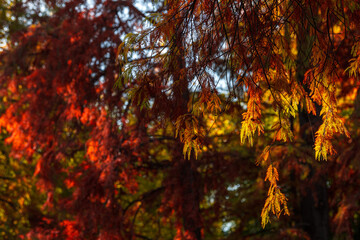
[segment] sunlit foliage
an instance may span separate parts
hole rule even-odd
[[[360,99],[358,80],[360,65],[360,4],[356,1],[344,0],[340,1],[294,0],[189,1],[179,0],[142,2],[97,0],[93,2],[80,0],[50,1],[4,2],[3,18],[7,23],[1,36],[6,42],[0,56],[1,131],[0,158],[0,208],[1,238],[48,239],[275,239],[297,238],[306,239],[359,238],[360,195],[358,188],[360,181],[359,149]]]

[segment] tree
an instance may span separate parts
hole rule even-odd
[[[128,229],[125,217],[121,214],[124,210],[118,199],[124,190],[132,192],[136,190],[136,172],[129,160],[136,159],[137,135],[130,135],[125,123],[117,122],[127,111],[122,103],[123,91],[113,91],[118,68],[115,64],[116,50],[121,41],[121,35],[129,31],[130,25],[136,23],[141,14],[131,3],[98,2],[90,9],[85,1],[55,2],[45,2],[47,8],[42,17],[35,16],[31,26],[12,35],[7,47],[2,53],[1,80],[4,110],[1,117],[1,125],[8,135],[5,142],[11,144],[12,148],[11,156],[20,159],[25,159],[36,164],[34,175],[40,178],[37,187],[47,194],[47,198],[43,205],[43,210],[51,215],[44,220],[42,216],[32,226],[29,238],[39,238],[47,236],[53,238],[77,237],[90,238],[105,235],[123,236],[127,234]],[[121,15],[127,8],[130,12],[125,20]],[[117,127],[124,123],[121,133]],[[118,149],[122,145],[122,152]]]
[[[192,1],[169,1],[167,10],[159,20],[155,18],[156,27],[145,31],[135,37],[131,35],[124,47],[124,56],[131,50],[138,51],[139,58],[130,60],[124,68],[124,77],[119,81],[124,82],[130,81],[136,90],[135,98],[140,98],[139,105],[153,101],[149,111],[175,122],[175,131],[183,145],[183,153],[190,162],[196,159],[201,147],[208,137],[203,114],[223,114],[232,101],[245,99],[240,137],[241,142],[253,145],[256,131],[259,135],[265,134],[267,140],[259,139],[257,145],[264,149],[258,158],[258,163],[266,166],[267,171],[264,179],[271,183],[262,213],[262,226],[266,225],[270,219],[271,212],[278,217],[281,213],[288,214],[287,199],[278,184],[280,166],[287,166],[293,176],[299,180],[297,169],[306,169],[305,180],[302,184],[298,183],[300,190],[292,189],[298,197],[303,196],[299,203],[293,205],[294,212],[298,212],[299,226],[313,239],[328,239],[330,230],[328,223],[329,213],[336,215],[333,220],[338,224],[336,233],[343,231],[344,216],[341,212],[344,206],[329,211],[328,188],[335,179],[326,176],[332,167],[339,168],[337,164],[328,167],[323,171],[324,166],[313,162],[313,157],[293,156],[294,152],[305,151],[304,147],[314,146],[315,160],[328,160],[332,155],[332,163],[344,153],[338,156],[331,141],[335,135],[340,133],[350,138],[349,132],[345,126],[344,120],[352,121],[350,114],[339,103],[354,105],[358,67],[358,38],[359,34],[354,26],[358,23],[359,6],[353,2],[341,1],[330,1],[323,3],[316,1],[209,1],[202,2]],[[216,78],[225,79],[228,87],[227,100],[222,101],[219,97]],[[354,212],[345,212],[347,217],[356,215],[355,201],[351,196],[351,208]],[[183,224],[185,229],[200,240],[194,229],[186,229],[186,221],[192,221],[184,219]],[[171,111],[158,111],[170,104],[176,107]],[[147,85],[159,87],[148,91]],[[179,105],[183,106],[183,113],[178,113]],[[156,69],[156,74],[146,69]],[[171,99],[169,103],[162,99]],[[347,235],[351,232],[349,225]],[[353,140],[345,140],[349,144]],[[192,203],[198,205],[198,200]],[[171,94],[165,92],[167,88]],[[282,156],[288,156],[286,160]]]
[[[46,10],[41,17],[30,15],[32,25],[9,34],[8,46],[1,53],[1,85],[4,110],[1,114],[0,124],[7,135],[5,142],[11,145],[10,157],[36,165],[34,172],[37,187],[47,198],[36,200],[44,205],[36,211],[37,221],[33,220],[26,238],[81,239],[222,239],[296,238],[327,239],[343,236],[357,238],[359,209],[357,149],[358,102],[357,85],[360,58],[359,31],[360,4],[352,1],[189,1],[175,0],[153,5],[156,11],[140,12],[132,2],[97,1],[93,7],[84,1],[46,2]],[[267,222],[283,214],[291,216],[283,216],[277,221]]]

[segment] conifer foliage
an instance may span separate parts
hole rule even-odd
[[[355,1],[281,0],[198,1],[172,0],[164,2],[140,2],[148,7],[139,9],[134,1],[69,1],[17,2],[8,10],[23,26],[6,33],[6,44],[1,52],[0,79],[1,108],[0,123],[4,143],[0,169],[8,169],[0,178],[6,188],[16,189],[15,195],[0,195],[0,221],[9,224],[19,218],[11,208],[18,208],[25,214],[17,231],[2,231],[8,236],[17,236],[27,239],[259,239],[275,238],[328,239],[344,236],[355,239],[360,236],[359,153],[359,124],[360,98],[357,90],[360,67],[360,4]],[[26,179],[26,187],[20,187],[9,180],[19,178]],[[18,203],[13,199],[24,191],[28,192],[27,198]]]

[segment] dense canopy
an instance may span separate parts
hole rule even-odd
[[[360,101],[359,84],[360,62],[360,2],[351,0],[213,0],[123,1],[101,0],[92,1],[74,0],[5,0],[0,3],[1,44],[0,60],[0,238],[9,239],[263,239],[360,239],[360,131]]]

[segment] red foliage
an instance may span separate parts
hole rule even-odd
[[[131,166],[138,160],[125,152],[137,151],[136,137],[130,136],[126,124],[117,122],[123,113],[119,110],[123,108],[123,92],[113,89],[119,69],[115,64],[117,48],[121,42],[120,37],[129,30],[133,20],[123,21],[116,13],[122,9],[130,8],[130,15],[136,19],[140,15],[129,2],[118,3],[106,1],[89,9],[83,1],[67,1],[43,22],[35,24],[13,37],[13,44],[6,50],[2,52],[1,58],[6,60],[5,72],[1,77],[2,95],[7,99],[4,103],[7,110],[0,116],[0,127],[6,129],[8,136],[5,142],[12,145],[12,156],[17,158],[26,157],[29,161],[36,159],[37,163],[34,174],[42,179],[37,186],[50,193],[44,207],[51,209],[56,204],[59,211],[73,211],[76,220],[52,220],[60,223],[45,224],[33,227],[32,232],[28,237],[47,238],[76,239],[91,238],[103,234],[107,240],[112,236],[121,236],[126,228],[126,224],[121,213],[123,209],[115,198],[114,182],[118,181],[130,192],[137,191],[136,172]],[[52,197],[60,180],[66,183],[64,187],[74,192],[71,197],[61,199]],[[81,158],[81,164],[69,164],[68,161],[77,161]],[[132,142],[128,145],[124,144],[127,140]]]
[[[278,238],[309,238],[316,235],[316,226],[322,225],[328,235],[328,219],[330,215],[334,234],[353,234],[352,224],[360,209],[358,149],[358,100],[353,100],[357,88],[355,77],[344,72],[353,53],[353,64],[360,52],[350,53],[358,39],[359,11],[337,6],[333,1],[287,1],[289,10],[271,0],[270,9],[267,1],[169,1],[160,18],[155,15],[148,18],[155,27],[138,34],[128,35],[124,44],[121,39],[136,27],[143,15],[130,1],[97,0],[91,9],[86,0],[46,1],[50,14],[32,19],[34,24],[11,35],[8,48],[1,52],[0,92],[4,111],[0,114],[0,128],[6,130],[6,143],[11,145],[11,157],[24,158],[36,164],[33,177],[38,178],[37,187],[47,196],[39,212],[29,208],[30,232],[21,238],[36,239],[148,239],[147,235],[190,240],[222,236],[233,239],[262,236],[263,231]],[[286,208],[287,198],[292,216],[281,220],[274,231],[260,228],[259,217],[266,193],[264,178],[271,184],[263,220],[270,221],[269,213],[280,215]],[[356,109],[347,124],[354,138],[345,140],[333,133],[347,133],[341,114],[348,115],[348,109]],[[228,95],[221,94],[216,79],[219,75],[231,78]],[[332,156],[327,163],[312,162],[315,131],[315,148],[317,158]],[[350,20],[349,26],[343,27],[337,10],[341,10]],[[257,142],[254,146],[238,147],[239,133],[241,141]],[[267,174],[255,167],[255,162],[268,166]],[[344,32],[335,36],[330,28],[342,27]],[[354,35],[354,41],[345,34],[348,30]],[[322,224],[310,225],[322,217]],[[159,233],[154,233],[152,226],[158,226]],[[235,227],[228,234],[224,227]],[[324,110],[320,119],[319,114],[321,104]],[[124,59],[117,61],[119,51]],[[304,116],[314,121],[305,123]],[[319,19],[313,18],[313,8]],[[358,71],[355,63],[351,71]],[[127,17],[119,15],[128,11]]]

